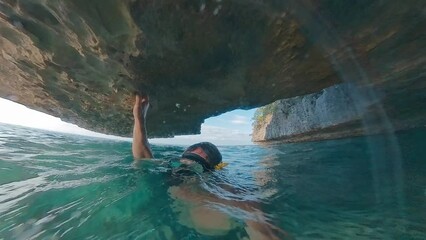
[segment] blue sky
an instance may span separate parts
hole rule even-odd
[[[202,141],[208,141],[218,145],[249,145],[254,144],[251,142],[252,122],[252,117],[256,109],[250,110],[236,110],[228,112],[218,116],[206,119],[205,122],[201,126],[201,134],[197,135],[193,135],[177,136],[173,138],[165,139],[151,139],[150,142],[154,143],[163,144],[188,145]]]
[[[235,130],[238,130],[245,133],[251,133],[252,129],[251,125],[253,114],[254,116],[255,109],[250,109],[252,110],[236,110],[229,112],[226,113],[216,117],[209,118],[205,120],[205,124],[211,126],[226,128],[231,128]]]
[[[167,144],[188,145],[202,141],[209,141],[218,145],[244,145],[251,144],[250,136],[252,129],[252,119],[255,109],[249,110],[236,110],[214,117],[205,120],[201,127],[201,134],[197,135],[176,136],[175,138],[150,139],[150,142],[156,144]],[[6,123],[54,131],[89,136],[130,141],[130,138],[122,138],[93,132],[62,121],[58,118],[30,109],[24,106],[5,99],[0,98],[0,123]]]

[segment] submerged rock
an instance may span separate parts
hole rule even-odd
[[[24,1],[6,0],[0,2],[0,96],[98,132],[127,136],[131,134],[132,116],[132,95],[134,91],[149,92],[152,104],[147,125],[151,136],[172,136],[178,134],[198,133],[204,119],[238,108],[246,109],[263,105],[281,99],[313,93],[342,81],[342,68],[335,62],[343,62],[353,58],[365,69],[369,84],[384,90],[384,94],[391,96],[404,95],[408,102],[392,97],[388,100],[401,106],[426,99],[421,92],[425,86],[423,73],[426,56],[423,31],[425,20],[422,1],[412,1],[403,4],[397,1],[376,2],[370,1],[345,2],[338,0],[308,1],[216,1],[180,0],[176,1],[122,0]]]

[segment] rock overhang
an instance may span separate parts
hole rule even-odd
[[[89,129],[104,133],[128,136],[131,132],[132,118],[131,114],[133,91],[149,92],[152,104],[148,119],[149,135],[158,137],[197,133],[204,119],[238,108],[246,109],[263,105],[278,99],[313,93],[341,81],[329,57],[330,49],[325,52],[323,47],[309,34],[290,4],[273,1],[152,1],[145,0],[127,1],[110,0],[74,1],[9,1],[1,2],[1,24],[2,68],[0,96],[7,98]],[[363,2],[355,5],[349,10],[345,4],[336,1],[302,2],[332,20],[338,33],[363,61],[373,65],[379,76],[371,81],[384,86],[387,65],[397,65],[407,61],[414,65],[401,69],[390,69],[402,77],[417,71],[424,58],[419,55],[424,48],[409,59],[388,59],[383,51],[391,49],[396,53],[408,54],[411,48],[422,45],[414,35],[406,36],[413,31],[397,27],[386,27],[384,23],[390,15],[372,16],[379,8],[388,14],[396,11],[397,1],[385,5]],[[403,14],[397,20],[407,24],[419,21],[418,1],[399,11]],[[356,13],[362,10],[364,19],[358,19]],[[369,31],[377,35],[368,36]],[[336,53],[341,50],[336,46]]]

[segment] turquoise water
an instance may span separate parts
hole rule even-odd
[[[223,170],[210,174],[201,174],[185,178],[181,184],[171,177],[168,165],[160,161],[135,164],[131,156],[130,143],[62,134],[0,124],[0,239],[248,239],[247,225],[250,221],[280,228],[287,233],[276,234],[279,238],[298,239],[426,239],[426,192],[425,129],[418,129],[398,134],[396,139],[400,147],[401,161],[396,161],[379,152],[394,152],[381,136],[317,142],[263,146],[220,146],[225,162],[231,163]],[[226,226],[218,229],[206,229],[194,223],[194,209],[200,206],[209,209],[200,216]],[[154,145],[153,149],[158,159],[172,159],[180,155],[184,147]],[[189,187],[189,193],[179,194],[182,183]],[[197,200],[186,199],[195,194]]]

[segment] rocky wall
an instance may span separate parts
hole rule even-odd
[[[361,84],[372,85],[388,95],[389,111],[415,106],[403,112],[405,120],[413,118],[422,108],[419,102],[425,99],[424,67],[426,54],[423,28],[425,24],[424,1],[344,1],[338,0],[304,1],[176,0],[75,0],[69,1],[5,0],[0,2],[0,96],[94,131],[125,136],[130,136],[132,125],[132,99],[134,91],[148,92],[151,97],[151,106],[148,121],[148,133],[151,137],[198,133],[204,119],[238,108],[247,109],[264,105],[276,100],[309,94],[341,82],[356,81],[361,78],[348,73],[359,66],[364,70]],[[355,59],[352,64],[345,64],[345,71],[339,63]],[[401,116],[401,111],[394,111],[395,115]]]

